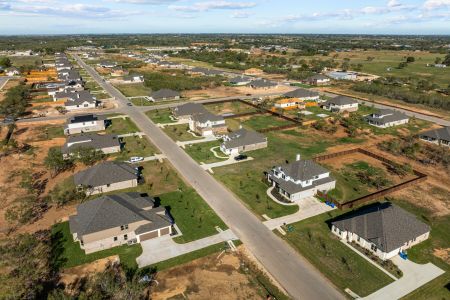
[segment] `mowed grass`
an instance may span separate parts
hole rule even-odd
[[[228,228],[217,215],[202,198],[198,195],[194,189],[183,186],[180,186],[179,190],[173,192],[162,194],[157,197],[160,201],[160,205],[166,207],[175,220],[175,222],[182,232],[182,236],[174,238],[174,240],[179,243],[185,243],[213,235],[218,233],[215,227],[217,226],[224,230]]]
[[[139,243],[131,246],[125,245],[119,246],[89,254],[85,254],[78,242],[74,242],[69,226],[69,222],[62,222],[52,226],[52,261],[58,269],[64,269],[92,262],[96,260],[114,255],[119,255],[120,260],[123,265],[128,268],[133,269],[137,268],[136,258],[142,253],[142,249]]]
[[[255,131],[263,129],[268,128],[286,125],[293,124],[292,122],[273,116],[268,114],[269,115],[259,115],[253,116],[242,121],[242,123],[243,127],[255,130]]]
[[[138,136],[132,136],[128,137],[123,137],[122,140],[124,145],[122,151],[118,154],[111,155],[117,160],[123,161],[127,160],[131,157],[136,156],[145,157],[152,156],[157,153],[160,153],[157,149],[145,136],[141,138]]]
[[[216,157],[210,149],[213,147],[219,147],[221,143],[220,141],[213,141],[211,142],[199,143],[186,146],[185,151],[195,160],[200,163],[211,163],[226,160],[226,158],[220,158]],[[226,156],[219,148],[215,148],[216,153],[220,156]]]
[[[349,288],[354,292],[360,296],[366,296],[385,286],[393,281],[391,278],[361,257],[333,236],[326,222],[343,212],[338,211],[334,211],[316,216],[297,223],[292,224],[293,230],[282,237],[295,249],[300,253],[334,284],[343,291],[344,289]]]
[[[165,133],[175,141],[188,141],[193,140],[200,139],[200,137],[197,137],[188,132],[189,128],[189,124],[179,124],[181,125],[176,125],[166,126],[163,130]]]
[[[137,83],[133,84],[118,84],[114,86],[123,94],[127,97],[145,96],[149,96],[151,91],[151,89],[147,87],[142,83]]]
[[[170,110],[168,109],[159,109],[155,110],[151,110],[147,112],[146,113],[146,114],[153,122],[158,123],[163,123],[161,124],[170,123],[174,123],[174,122],[170,117],[172,114]]]
[[[110,125],[106,128],[106,132],[110,134],[116,134],[118,135],[132,133],[138,132],[139,130],[133,121],[128,117],[124,118],[125,119],[119,118],[109,119]]]

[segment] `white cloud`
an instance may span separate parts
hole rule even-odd
[[[440,8],[445,7],[450,7],[450,0],[426,0],[423,5],[423,7],[427,10],[431,10]]]
[[[240,2],[218,1],[212,1],[210,2],[198,2],[193,4],[189,6],[173,5],[169,6],[169,9],[179,11],[194,12],[198,12],[214,10],[220,10],[241,9],[245,9],[255,7],[257,3],[251,2]]]
[[[251,16],[251,13],[242,11],[238,11],[234,12],[231,16],[231,18],[238,18],[236,19],[242,18],[240,19],[244,18],[247,18]]]
[[[179,1],[177,0],[103,0],[106,2],[123,3],[134,4],[153,5],[164,5],[173,3]]]

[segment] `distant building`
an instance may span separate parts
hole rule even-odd
[[[175,118],[181,120],[188,120],[195,114],[205,113],[208,112],[204,107],[202,104],[196,103],[187,103],[178,106],[172,109],[172,113],[174,117]]]
[[[144,81],[144,76],[134,74],[136,75],[128,75],[123,77],[123,83],[143,83]]]
[[[93,114],[88,114],[82,115],[73,116],[68,119],[64,129],[64,132],[66,135],[90,132],[105,130],[105,121],[104,117]]]
[[[8,76],[15,76],[20,75],[20,71],[15,67],[11,67],[7,69],[6,68],[5,74]]]
[[[335,71],[327,73],[327,76],[333,78],[331,79],[340,80],[356,80],[357,78],[357,73],[353,72]]]
[[[380,109],[375,112],[365,117],[367,122],[371,125],[382,128],[385,128],[409,123],[409,117],[405,114],[401,112],[395,110],[387,109]]]
[[[288,98],[284,99],[281,99],[276,101],[273,108],[278,109],[288,110],[293,109],[304,109],[305,107],[304,101],[297,98]]]
[[[249,84],[252,80],[252,78],[243,76],[237,76],[235,77],[230,79],[228,82],[233,85],[238,86],[243,86]]]
[[[117,65],[117,63],[110,61],[101,61],[98,63],[98,67],[99,66],[103,68],[115,68]]]
[[[278,86],[277,83],[268,80],[262,79],[257,79],[259,80],[254,80],[249,83],[249,86],[254,89],[266,89],[275,88]]]
[[[84,91],[80,91],[72,93],[67,93],[68,96],[66,101],[64,104],[66,110],[70,111],[75,110],[92,108],[96,108],[98,103],[95,97],[91,95],[89,91],[87,90],[82,90]]]
[[[304,83],[317,86],[329,84],[331,80],[330,79],[330,78],[324,75],[320,74],[316,74],[303,80]]]
[[[429,238],[430,227],[417,219],[414,215],[395,205],[388,203],[378,204],[357,210],[351,215],[332,222],[331,232],[347,242],[354,242],[360,246],[370,251],[381,259],[386,260],[391,258],[397,255],[401,252]]]
[[[155,102],[159,101],[172,100],[176,100],[180,99],[181,95],[178,91],[176,91],[169,89],[162,89],[151,93],[150,97],[149,97],[151,101]]]
[[[288,98],[296,98],[304,101],[309,100],[319,100],[320,94],[317,92],[306,89],[300,88],[297,89],[286,93],[283,95]]]
[[[347,112],[353,112],[358,110],[358,101],[352,98],[345,96],[338,96],[336,97],[328,100],[323,104],[323,108],[332,112],[338,112],[336,113]]]

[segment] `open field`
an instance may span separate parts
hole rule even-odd
[[[392,279],[351,250],[347,246],[342,243],[331,233],[327,222],[342,213],[341,211],[334,211],[319,215],[297,223],[292,224],[293,230],[282,237],[295,249],[300,253],[324,275],[339,288],[343,291],[345,288],[349,288],[358,295],[364,297],[392,282]]]
[[[144,96],[149,96],[151,91],[151,89],[147,87],[140,83],[135,83],[133,84],[116,84],[115,87],[123,94],[127,97]]]
[[[245,117],[238,118],[226,119],[227,126],[233,131],[239,129],[240,125],[241,125],[245,128],[251,129],[256,131],[268,128],[281,126],[286,125],[292,124],[294,123],[277,117],[270,114],[265,114],[263,115],[257,115]]]

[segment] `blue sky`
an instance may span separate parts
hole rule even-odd
[[[385,1],[333,0],[298,1],[290,0],[222,0],[216,1],[168,0],[15,0],[0,0],[0,34],[55,34],[88,33],[350,33],[373,34],[450,34],[450,0],[389,0]]]

